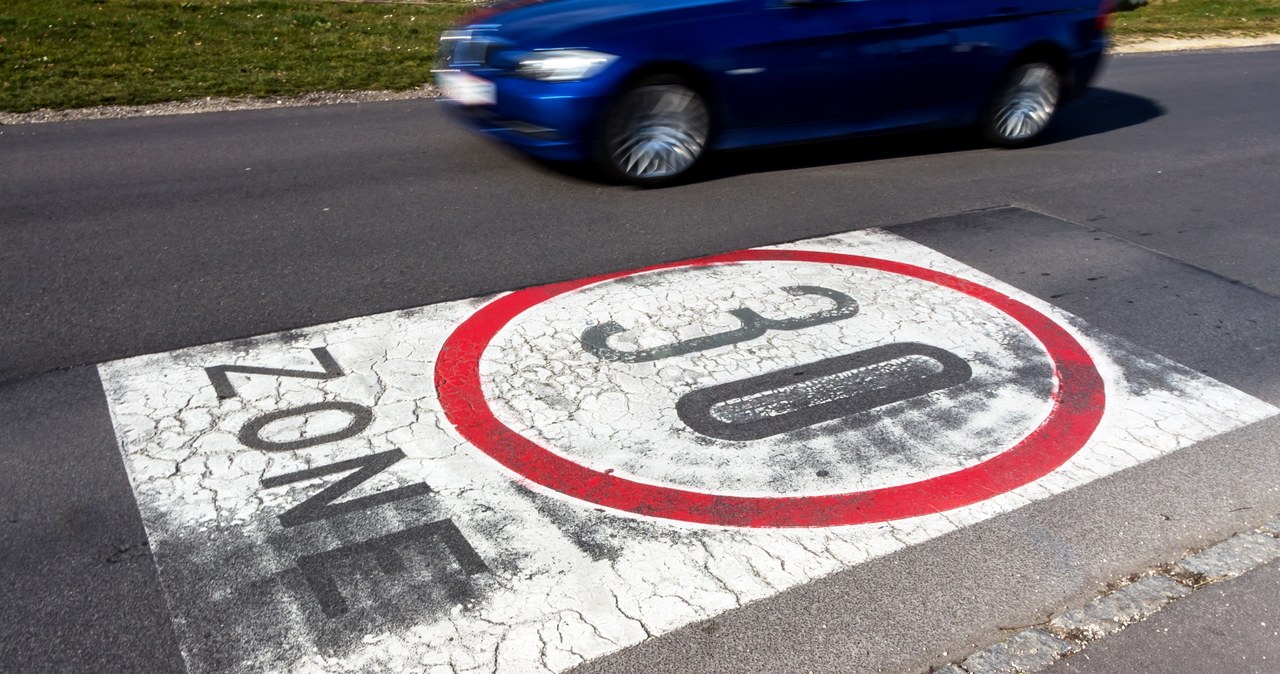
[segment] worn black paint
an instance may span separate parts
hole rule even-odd
[[[406,456],[399,448],[371,455],[263,479],[261,484],[265,488],[272,488],[327,475],[351,471],[355,471],[280,515],[279,519],[282,525],[287,528],[356,511],[365,510],[401,500],[427,494],[433,490],[425,483],[417,483],[345,501],[336,505],[333,502]]]
[[[487,572],[488,567],[450,518],[443,519],[387,535],[320,553],[299,557],[297,566],[327,617],[334,618],[347,613],[349,608],[346,598],[340,591],[335,575],[335,568],[358,557],[371,556],[379,569],[387,575],[402,573],[406,568],[401,557],[403,549],[413,543],[421,544],[430,541],[447,549],[464,573],[469,576]]]
[[[204,368],[213,386],[219,399],[233,398],[238,395],[228,376],[231,373],[254,374],[322,380],[335,378],[343,375],[343,371],[325,347],[310,349],[322,368],[323,372],[253,366],[219,365]]]
[[[971,379],[972,370],[966,361],[944,349],[917,343],[896,343],[873,348],[759,376],[693,391],[681,397],[676,404],[677,413],[683,422],[698,433],[719,439],[740,441],[760,439],[852,415],[961,384]],[[912,356],[927,358],[941,364],[941,371],[918,377],[906,378],[892,385],[853,391],[839,399],[770,417],[738,422],[723,421],[712,416],[712,408],[719,404],[788,387]]]
[[[246,423],[239,432],[238,439],[244,446],[263,451],[290,451],[308,448],[327,443],[335,442],[356,436],[369,426],[373,418],[372,409],[355,403],[336,401],[330,401],[305,405],[260,415]],[[293,417],[304,416],[325,411],[334,411],[347,413],[351,418],[347,426],[336,431],[302,439],[282,442],[272,441],[261,437],[262,430],[271,423]]]
[[[842,292],[817,286],[785,286],[784,291],[793,296],[813,295],[830,299],[837,306],[808,316],[784,319],[769,319],[748,308],[735,309],[728,312],[740,321],[741,327],[728,331],[682,341],[667,345],[634,351],[621,351],[608,346],[607,341],[611,337],[627,330],[613,320],[589,327],[581,334],[580,343],[584,350],[604,360],[631,363],[647,362],[705,351],[758,338],[770,331],[793,331],[846,319],[857,315],[859,308],[857,301]]]

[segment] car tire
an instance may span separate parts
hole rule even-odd
[[[705,153],[711,131],[710,111],[704,96],[679,78],[671,77],[654,77],[643,80],[625,90],[612,104],[601,125],[597,154],[602,168],[615,179],[628,184],[650,186],[670,183],[688,174]]]
[[[983,116],[982,131],[987,141],[1000,147],[1020,147],[1030,144],[1041,136],[1052,120],[1062,99],[1063,81],[1059,71],[1047,62],[1034,61],[1020,64],[1010,70],[1000,82]]]

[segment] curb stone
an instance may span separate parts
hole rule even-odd
[[[1234,578],[1280,558],[1280,515],[1270,521],[1252,530],[1239,533],[1224,541],[1189,555],[1174,564],[1144,574],[1078,608],[1066,612],[1041,625],[1021,630],[1008,638],[957,661],[930,669],[931,674],[1034,674],[1047,668],[1058,660],[1078,653],[1092,642],[1120,631],[1129,625],[1144,620],[1168,605],[1191,594],[1199,587]]]
[[[438,98],[441,92],[432,84],[424,84],[416,88],[400,91],[361,91],[315,92],[290,96],[264,97],[210,97],[191,100],[129,106],[103,106],[65,110],[40,110],[24,113],[12,113],[0,112],[0,126],[21,124],[162,116],[219,112],[315,106],[348,103],[378,102]]]
[[[1175,565],[1174,571],[1198,577],[1205,582],[1213,582],[1237,577],[1258,566],[1280,558],[1280,540],[1274,535],[1258,530],[1239,535],[1190,557]]]
[[[1060,658],[1078,651],[1084,646],[1059,637],[1042,628],[1025,629],[1004,641],[971,655],[958,664],[961,671],[973,674],[1016,674],[1039,671],[1047,667]]]
[[[1262,47],[1280,45],[1280,33],[1270,35],[1246,36],[1212,36],[1192,38],[1170,38],[1162,37],[1137,39],[1127,38],[1111,47],[1109,54],[1118,55],[1148,53]]]

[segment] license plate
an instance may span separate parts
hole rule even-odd
[[[496,101],[496,88],[493,82],[459,71],[446,71],[437,73],[437,81],[445,97],[449,99],[464,105],[493,105]]]

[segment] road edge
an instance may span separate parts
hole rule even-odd
[[[24,113],[0,112],[0,126],[44,123],[167,116],[236,111],[308,107],[343,104],[439,98],[439,89],[431,84],[424,84],[415,88],[401,91],[378,90],[362,91],[314,92],[289,96],[263,97],[209,97],[197,99],[141,105],[117,105],[59,110],[40,110]]]
[[[1126,38],[1113,45],[1109,52],[1114,55],[1191,51],[1222,50],[1273,46],[1280,45],[1280,34],[1251,36],[1212,36],[1189,38],[1156,37],[1152,38]]]
[[[0,126],[75,121],[148,117],[266,109],[307,107],[336,104],[439,98],[440,90],[429,82],[415,88],[401,91],[361,91],[315,92],[290,96],[268,97],[209,97],[193,100],[129,106],[102,106],[61,110],[40,110],[24,113],[0,112]],[[1280,45],[1280,34],[1250,37],[1161,38],[1126,41],[1109,49],[1111,55],[1122,55],[1190,51],[1223,50]]]
[[[1120,581],[1108,591],[1080,607],[1066,611],[1041,624],[1026,627],[1002,641],[941,666],[926,670],[932,674],[1002,674],[1014,671],[1024,674],[1034,674],[1045,670],[1060,660],[1078,654],[1091,644],[1149,618],[1167,606],[1189,596],[1200,588],[1235,578],[1280,558],[1280,518],[1279,514],[1259,527],[1241,532],[1215,545],[1196,551],[1171,564],[1163,565]]]

